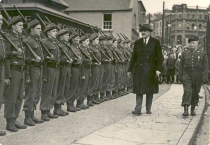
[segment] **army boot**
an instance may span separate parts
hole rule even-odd
[[[4,131],[0,131],[0,136],[5,136],[6,134],[6,132]]]
[[[7,125],[6,126],[6,130],[13,132],[17,132],[18,130],[15,126],[13,122],[13,118],[6,118]]]
[[[25,125],[23,125],[19,123],[16,119],[15,117],[13,120],[13,122],[14,124],[17,129],[26,129],[28,127]]]
[[[52,119],[57,119],[58,117],[58,115],[55,115],[50,112],[50,110],[47,111],[47,116]]]
[[[87,109],[91,108],[89,106],[84,104],[84,98],[82,101],[82,105],[86,107],[86,109]]]
[[[191,116],[196,116],[195,110],[195,106],[193,105],[191,105]]]
[[[98,92],[95,96],[95,100],[100,103],[104,102],[100,99],[100,94]]]
[[[25,115],[24,124],[28,126],[35,126],[35,124],[32,119],[31,116],[31,112],[27,112],[26,110]]]
[[[63,113],[64,111],[65,116],[70,114],[69,113],[69,112],[66,111],[62,109],[62,105],[60,105],[60,108]]]
[[[65,116],[65,114],[61,109],[61,105],[59,104],[54,104],[54,110],[53,115],[64,116]]]
[[[108,100],[111,100],[112,96],[111,95],[111,91],[106,91],[106,96]]]
[[[92,103],[95,104],[99,104],[101,103],[96,100],[97,99],[97,95],[93,95],[92,98]]]
[[[186,105],[184,105],[184,114],[183,112],[182,116],[189,116],[188,110],[188,106]]]
[[[87,98],[87,105],[91,107],[95,106],[94,105],[92,102],[93,98],[93,96],[88,95]]]
[[[70,112],[77,112],[77,111],[74,107],[74,105],[72,101],[69,103],[67,103],[67,111]]]
[[[45,121],[50,121],[50,119],[47,114],[47,111],[45,110],[41,110],[41,115],[42,113],[41,119]]]
[[[34,123],[39,124],[44,122],[44,120],[36,118],[34,115],[34,111],[31,112],[31,117]]]
[[[83,103],[82,100],[77,100],[77,104],[76,107],[81,109],[83,110],[87,109],[86,108]]]

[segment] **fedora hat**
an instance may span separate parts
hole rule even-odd
[[[141,31],[146,30],[151,32],[152,31],[153,31],[151,28],[150,24],[143,24],[142,27],[141,25],[139,30]]]

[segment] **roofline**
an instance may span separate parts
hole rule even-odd
[[[54,0],[51,1],[62,6],[68,8],[69,6],[64,0],[63,3],[60,3]]]
[[[143,0],[138,0],[139,4],[140,2],[143,7],[146,13],[146,9],[142,1]]]
[[[98,12],[111,11],[130,11],[133,9],[131,8],[132,9],[128,9],[114,10],[63,10],[66,12]]]
[[[34,10],[39,10],[40,12],[44,12],[55,16],[62,17],[62,18],[72,22],[77,23],[84,26],[89,27],[89,25],[95,27],[96,27],[95,25],[87,23],[88,22],[81,21],[77,19],[70,17],[69,15],[58,11],[45,6],[38,3],[18,3],[20,4],[15,4],[19,9],[20,10],[32,10],[30,9],[34,8]],[[3,4],[4,8],[11,10],[15,9],[14,8],[14,4]]]

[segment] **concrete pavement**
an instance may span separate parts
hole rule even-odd
[[[157,100],[153,101],[152,114],[150,115],[145,114],[145,109],[145,107],[142,111],[144,114],[139,116],[130,115],[123,119],[119,121],[93,133],[77,141],[73,145],[142,145],[140,144],[149,145],[157,145],[161,144],[168,145],[187,145],[192,143],[203,113],[205,105],[205,99],[201,99],[199,105],[196,109],[197,116],[193,117],[191,116],[183,118],[182,115],[183,111],[183,107],[181,107],[181,102],[183,93],[183,89],[182,85],[173,84],[168,92],[159,97]],[[205,92],[203,88],[200,92],[202,96],[205,96]]]

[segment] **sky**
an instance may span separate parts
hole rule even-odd
[[[210,2],[210,0],[142,0],[143,3],[146,9],[147,13],[151,13],[162,12],[163,6],[163,1],[165,1],[165,9],[169,9],[171,10],[174,4],[187,4],[187,6],[192,6],[196,7],[198,5],[200,7],[205,7],[207,8],[209,6]]]

